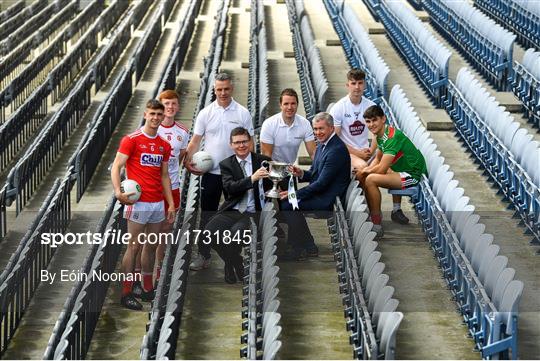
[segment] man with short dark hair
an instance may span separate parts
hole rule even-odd
[[[115,195],[119,202],[125,205],[124,214],[128,224],[128,232],[132,237],[122,260],[121,271],[127,275],[132,275],[122,282],[121,304],[128,309],[141,310],[142,306],[134,297],[132,292],[136,255],[142,246],[142,275],[143,291],[141,298],[146,301],[153,299],[153,273],[155,257],[156,245],[147,242],[143,244],[144,238],[139,238],[141,234],[159,233],[162,221],[166,218],[169,223],[174,221],[175,211],[168,171],[168,163],[171,150],[170,144],[158,135],[158,129],[164,117],[164,106],[158,100],[152,99],[147,102],[144,114],[145,123],[143,127],[123,138],[111,169],[111,177]],[[121,170],[124,166],[126,170],[126,178],[135,180],[140,186],[142,191],[140,198],[135,202],[129,199],[130,194],[122,193],[121,188]],[[164,209],[164,197],[169,206],[167,210]]]
[[[214,167],[202,176],[201,185],[201,227],[205,224],[218,207],[222,192],[222,183],[219,164],[222,160],[230,156],[234,153],[229,144],[229,139],[232,129],[239,127],[246,128],[252,137],[254,133],[251,115],[247,109],[235,101],[232,97],[234,89],[232,78],[226,73],[220,73],[215,76],[214,91],[217,99],[199,112],[195,121],[192,137],[188,145],[184,162],[185,167],[193,174],[201,175],[192,162],[193,153],[198,152],[203,136],[205,140],[204,150],[212,156]],[[200,270],[210,267],[210,247],[199,242],[197,254],[190,265],[191,270]]]
[[[314,134],[319,143],[316,149],[313,161],[310,170],[304,172],[300,167],[292,166],[291,170],[294,176],[299,177],[300,182],[310,182],[307,186],[298,190],[296,194],[300,211],[294,211],[290,203],[286,200],[281,202],[284,217],[288,225],[288,243],[291,248],[283,258],[285,260],[302,260],[306,255],[312,257],[318,256],[318,251],[302,211],[330,212],[337,196],[343,196],[350,181],[350,158],[346,147],[342,140],[335,134],[332,116],[328,113],[318,113],[312,120]],[[288,192],[284,191],[279,194],[283,200],[288,197]]]
[[[375,160],[367,167],[360,171],[359,176],[366,194],[366,197],[375,231],[379,236],[383,236],[381,205],[381,195],[379,187],[390,189],[403,189],[417,185],[423,174],[427,174],[426,164],[423,156],[406,135],[396,128],[386,125],[386,117],[383,110],[380,106],[375,105],[367,109],[364,114],[364,118],[369,129],[375,136],[379,151]]]
[[[265,160],[270,161],[269,157],[251,152],[252,146],[252,138],[247,128],[237,127],[232,130],[230,136],[230,146],[234,153],[233,155],[224,159],[219,164],[222,178],[225,200],[219,208],[218,213],[209,220],[205,228],[209,231],[212,239],[212,245],[225,263],[224,272],[224,281],[231,284],[243,279],[243,260],[241,254],[242,244],[249,244],[252,235],[246,235],[245,230],[250,230],[249,219],[264,208],[264,192],[272,187],[272,183],[268,180],[264,181],[268,176],[268,170],[260,164]],[[235,240],[229,242],[230,238]]]
[[[261,152],[270,157],[275,161],[293,164],[297,158],[299,147],[303,141],[310,157],[313,158],[316,145],[314,140],[313,131],[311,125],[307,119],[297,114],[298,102],[298,96],[295,90],[290,88],[286,88],[281,92],[279,100],[281,112],[270,117],[263,122],[260,135],[261,148]]]

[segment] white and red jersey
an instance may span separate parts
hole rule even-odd
[[[126,178],[136,180],[141,187],[142,193],[139,201],[144,202],[161,202],[164,198],[161,177],[161,166],[163,162],[168,162],[171,152],[171,147],[169,143],[159,135],[153,137],[149,136],[140,129],[133,133],[124,137],[121,142],[118,152],[127,155],[129,158],[126,163]]]
[[[158,134],[163,138],[169,142],[172,148],[168,166],[169,176],[171,180],[172,190],[180,188],[180,173],[179,156],[182,150],[186,149],[189,141],[189,130],[181,124],[175,122],[169,126],[160,125],[158,129]]]

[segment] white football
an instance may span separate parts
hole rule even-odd
[[[138,201],[141,195],[142,191],[140,186],[135,180],[127,179],[121,182],[121,187],[120,189],[122,193],[134,193],[127,198],[131,200],[132,201]]]
[[[198,170],[204,173],[208,172],[209,171],[213,168],[213,160],[211,156],[208,152],[202,151],[198,151],[193,155],[192,159],[192,163],[194,163],[195,167]]]

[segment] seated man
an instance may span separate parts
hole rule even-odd
[[[360,172],[362,185],[365,193],[375,231],[379,237],[383,236],[381,206],[381,195],[379,187],[390,189],[403,189],[417,185],[423,174],[427,174],[426,164],[423,156],[410,140],[399,130],[386,124],[386,117],[380,106],[376,105],[367,109],[363,115],[368,128],[376,137],[378,148],[377,157],[371,164]]]
[[[201,237],[205,234],[209,235],[213,247],[225,262],[224,273],[225,282],[232,284],[243,278],[243,260],[241,254],[242,244],[248,244],[251,240],[243,230],[250,230],[249,217],[254,216],[256,211],[261,211],[264,206],[264,191],[272,188],[272,183],[268,180],[262,181],[269,176],[267,169],[260,164],[265,160],[270,161],[270,157],[250,152],[252,142],[249,130],[238,126],[230,132],[230,145],[234,152],[232,156],[226,158],[219,163],[221,174],[225,199],[219,208],[217,214],[209,220]]]
[[[332,116],[328,113],[318,113],[312,120],[314,134],[319,143],[316,149],[312,165],[309,171],[305,171],[295,166],[291,166],[293,175],[299,177],[301,182],[309,182],[309,186],[299,189],[296,193],[296,197],[300,211],[313,211],[330,212],[337,196],[343,196],[350,181],[350,159],[347,148],[341,139],[335,134]],[[284,256],[284,260],[302,260],[305,255],[314,257],[318,256],[318,249],[310,232],[306,221],[302,213],[293,211],[291,204],[285,199],[281,204],[283,214],[288,226],[288,243],[291,248],[290,252]],[[287,198],[288,192],[284,191],[280,194],[282,199]]]

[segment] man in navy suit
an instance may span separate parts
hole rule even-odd
[[[311,168],[307,172],[296,166],[290,167],[293,175],[299,177],[300,182],[309,182],[309,185],[297,191],[296,195],[300,211],[305,211],[327,213],[332,210],[333,204],[337,196],[343,196],[351,179],[349,154],[345,144],[335,133],[333,119],[329,113],[322,112],[317,114],[312,120],[313,130],[318,143]],[[291,205],[287,200],[288,191],[281,192],[282,210],[288,225],[288,242],[291,250],[285,255],[284,259],[301,260],[306,255],[312,257],[318,256],[318,249],[310,232],[306,221],[302,212],[294,212]]]

